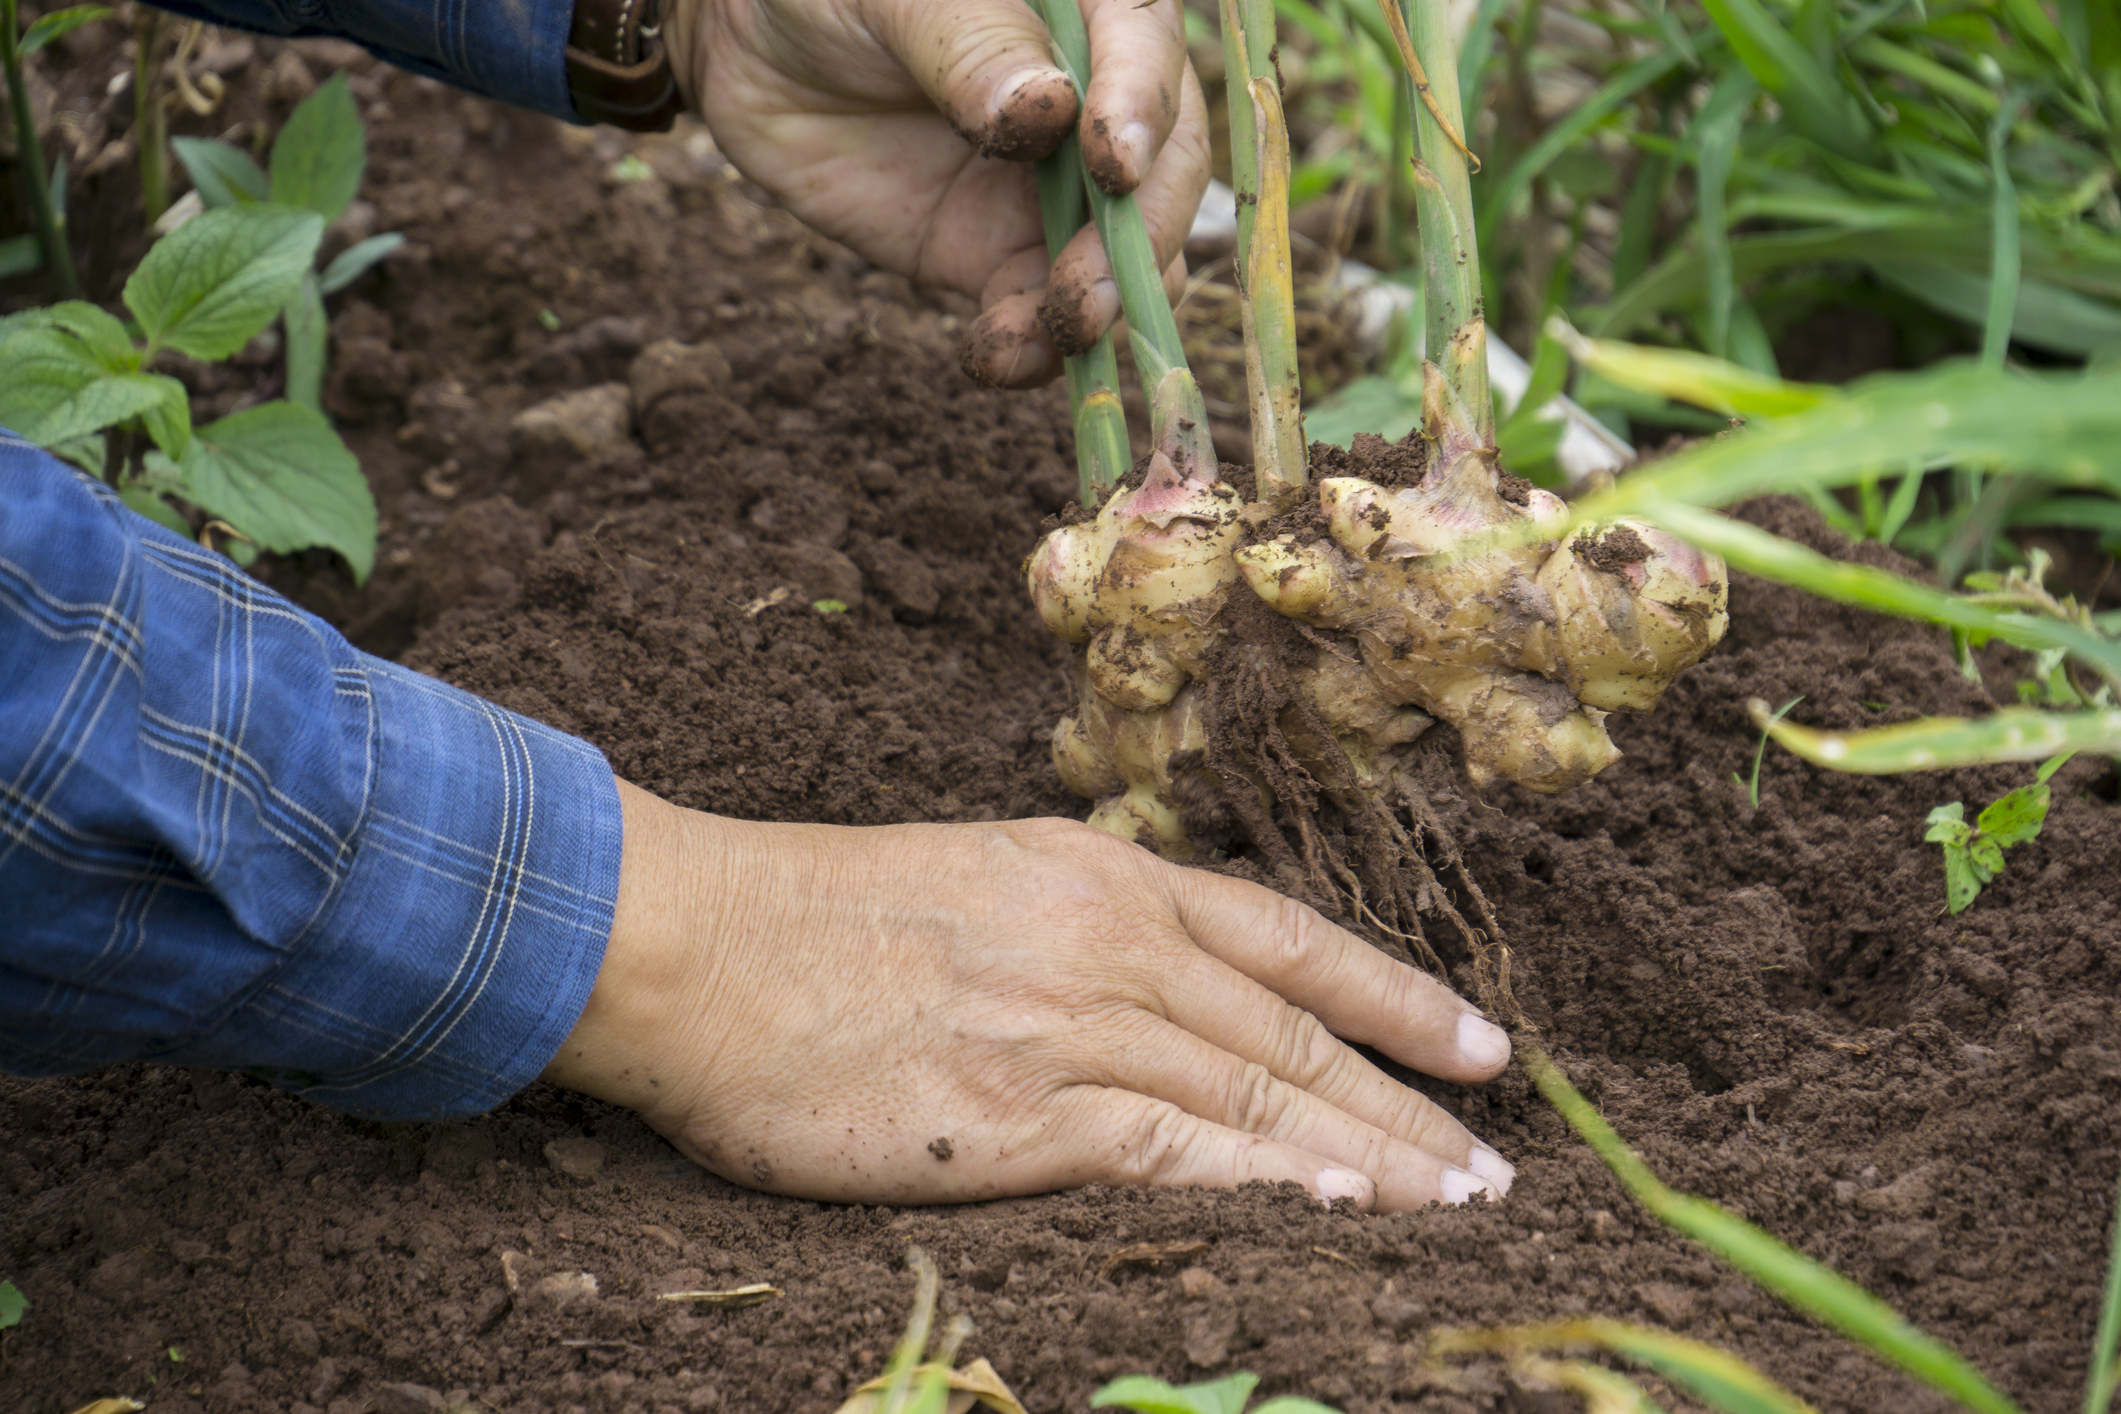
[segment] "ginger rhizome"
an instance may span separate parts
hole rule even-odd
[[[1280,726],[1298,765],[1319,780],[1350,772],[1359,789],[1385,793],[1413,743],[1435,719],[1457,728],[1475,785],[1506,779],[1547,794],[1583,783],[1620,756],[1605,728],[1608,712],[1649,710],[1668,683],[1718,642],[1727,624],[1724,565],[1644,521],[1620,520],[1561,540],[1498,538],[1498,532],[1560,519],[1559,499],[1505,473],[1434,365],[1428,368],[1423,424],[1392,460],[1421,467],[1409,483],[1389,486],[1360,476],[1327,476],[1300,492],[1297,507],[1245,503],[1208,458],[1152,452],[1137,483],[1117,490],[1090,519],[1052,531],[1026,563],[1031,593],[1050,629],[1080,646],[1078,708],[1054,731],[1054,760],[1066,785],[1096,802],[1091,822],[1184,859],[1197,851],[1200,794],[1272,790],[1263,779],[1232,780],[1205,767],[1214,728],[1198,685],[1243,634],[1235,596],[1248,596],[1302,627],[1311,661],[1280,653],[1288,699]]]

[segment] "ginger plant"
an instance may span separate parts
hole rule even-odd
[[[1298,399],[1287,212],[1289,154],[1274,63],[1272,7],[1261,0],[1223,0],[1254,455],[1249,496],[1223,476],[1138,210],[1079,176],[1114,270],[1152,420],[1151,454],[1112,493],[1049,534],[1025,562],[1031,595],[1049,628],[1080,648],[1077,709],[1056,727],[1053,752],[1064,783],[1095,802],[1090,822],[1182,860],[1245,840],[1283,875],[1333,893],[1401,939],[1421,938],[1416,912],[1455,912],[1429,867],[1440,862],[1485,915],[1448,839],[1430,816],[1413,747],[1436,720],[1457,730],[1470,780],[1556,792],[1583,783],[1619,756],[1604,727],[1610,711],[1647,711],[1672,679],[1716,644],[1727,624],[1723,564],[1643,520],[1621,519],[1554,541],[1524,531],[1563,514],[1562,502],[1502,469],[1495,448],[1465,145],[1448,117],[1461,111],[1441,4],[1418,5],[1410,34],[1395,0],[1383,0],[1417,92],[1414,172],[1428,279],[1424,424],[1402,445],[1359,438],[1352,455],[1305,445]],[[1044,7],[1060,60],[1085,85],[1089,46],[1075,5]]]

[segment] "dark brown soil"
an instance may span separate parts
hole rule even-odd
[[[909,1303],[908,1244],[937,1256],[946,1308],[976,1319],[972,1341],[1036,1411],[1079,1410],[1096,1383],[1128,1370],[1184,1380],[1242,1368],[1350,1411],[1547,1411],[1494,1367],[1429,1368],[1423,1342],[1433,1328],[1599,1314],[1658,1324],[1737,1349],[1827,1411],[1940,1410],[1946,1402],[1870,1361],[1649,1221],[1514,1073],[1482,1092],[1430,1089],[1521,1167],[1506,1205],[1376,1218],[1320,1210],[1296,1192],[1082,1193],[945,1211],[838,1208],[755,1195],[701,1175],[625,1113],[538,1086],[481,1121],[441,1128],[356,1123],[240,1079],[137,1066],[73,1081],[0,1083],[0,1268],[36,1303],[0,1355],[0,1410],[53,1414],[122,1391],[160,1410],[397,1411],[461,1391],[491,1410],[825,1411],[880,1367]],[[1067,704],[1060,654],[1027,607],[1016,564],[1074,481],[1058,396],[982,392],[956,372],[958,304],[923,297],[770,211],[685,135],[640,146],[655,181],[604,181],[621,147],[374,70],[362,80],[378,146],[367,198],[415,244],[338,308],[334,404],[377,484],[386,524],[382,569],[361,594],[322,564],[280,564],[273,576],[377,648],[598,742],[621,773],[681,803],[750,818],[870,823],[1074,812],[1046,760],[1045,733]],[[1951,919],[1923,816],[1942,801],[1984,802],[2029,776],[2024,767],[1877,779],[1825,775],[1771,751],[1755,809],[1737,783],[1755,747],[1742,702],[1805,695],[1799,719],[1839,727],[1987,707],[1938,636],[1739,578],[1729,639],[1646,719],[1615,721],[1625,760],[1573,795],[1441,799],[1516,952],[1516,991],[1572,1073],[1668,1180],[1726,1203],[1873,1289],[1964,1351],[2033,1412],[2077,1407],[2121,1149],[2114,1102],[2121,1089],[2121,843],[2110,776],[2086,762],[2061,772],[2050,822],[1967,913]],[[668,335],[713,343],[728,360],[727,387],[658,403],[630,443],[591,461],[541,465],[507,453],[509,415],[550,394],[621,376],[631,347]],[[759,1281],[785,1294],[744,1311],[693,1310],[654,1300],[658,1292]],[[586,1269],[599,1293],[572,1307],[505,1298],[508,1266],[522,1280]],[[547,1166],[550,1140],[589,1136],[605,1162],[586,1180]],[[1762,503],[1749,516],[1842,554],[1806,511]],[[1134,1243],[1206,1244],[1163,1266],[1111,1262]]]

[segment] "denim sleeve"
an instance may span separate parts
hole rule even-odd
[[[536,1077],[563,1043],[588,999],[612,924],[623,830],[615,782],[606,760],[590,745],[352,648],[339,634],[216,555],[148,523],[101,485],[0,431],[0,948],[0,1070],[50,1076],[135,1058],[246,1071],[335,1107],[375,1118],[442,1119],[487,1110]]]
[[[564,52],[572,26],[573,0],[156,0],[157,7],[207,22],[282,38],[339,38],[359,43],[387,62],[488,97],[578,123],[566,76]]]

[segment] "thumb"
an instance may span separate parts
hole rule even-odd
[[[1050,154],[1073,127],[1078,112],[1073,84],[1053,61],[1050,36],[1036,14],[1020,0],[869,0],[864,17],[881,42],[950,121],[954,129],[983,155],[1027,161]]]

